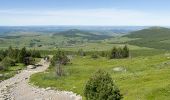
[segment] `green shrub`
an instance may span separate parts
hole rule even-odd
[[[32,57],[25,57],[24,60],[23,64],[24,63],[26,65],[34,65],[35,63],[35,59]]]
[[[120,100],[122,97],[118,88],[114,83],[112,79],[109,74],[104,71],[100,70],[98,70],[88,81],[86,84],[84,91],[84,94],[87,100]]]
[[[67,56],[64,51],[58,50],[54,56],[53,57],[51,61],[51,66],[55,66],[56,68],[56,72],[57,76],[62,76],[64,73],[62,66],[62,65],[66,65],[69,61],[70,62],[69,58]]]
[[[2,60],[1,65],[3,68],[3,70],[7,70],[9,67],[14,66],[15,66],[15,61],[12,59],[8,57],[6,57]]]

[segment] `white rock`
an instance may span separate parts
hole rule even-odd
[[[114,69],[113,67],[113,71],[118,72],[126,72],[126,69],[122,67],[115,67]]]
[[[27,69],[34,69],[37,68],[33,65],[29,65],[28,64]]]

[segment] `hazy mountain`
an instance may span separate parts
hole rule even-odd
[[[16,35],[20,34],[18,35],[27,34],[36,34],[34,33],[42,34],[46,34],[60,32],[69,30],[74,29],[82,30],[95,33],[95,34],[106,35],[117,35],[126,34],[130,32],[146,28],[146,26],[0,26],[0,35]]]

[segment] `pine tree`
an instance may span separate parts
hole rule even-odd
[[[25,47],[21,49],[18,55],[18,62],[23,63],[24,61],[25,56],[26,58],[26,48]]]
[[[114,46],[112,50],[111,49],[110,59],[116,58],[117,54],[116,56],[117,50],[116,46],[115,48]]]
[[[126,44],[123,49],[123,57],[125,58],[129,57],[129,50]]]

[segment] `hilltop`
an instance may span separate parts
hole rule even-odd
[[[169,28],[159,27],[150,27],[150,28],[137,31],[131,32],[130,34],[123,36],[125,37],[132,38],[136,39],[128,42],[128,43],[134,45],[145,47],[147,47],[159,49],[168,49],[168,50],[170,49],[169,44],[170,46],[170,30]]]
[[[72,37],[70,38],[75,37],[80,37],[84,39],[93,40],[99,40],[108,38],[111,36],[105,35],[99,35],[86,31],[75,29],[70,29],[70,30],[59,32],[58,32],[52,35],[54,36],[58,36],[58,35],[66,37]]]

